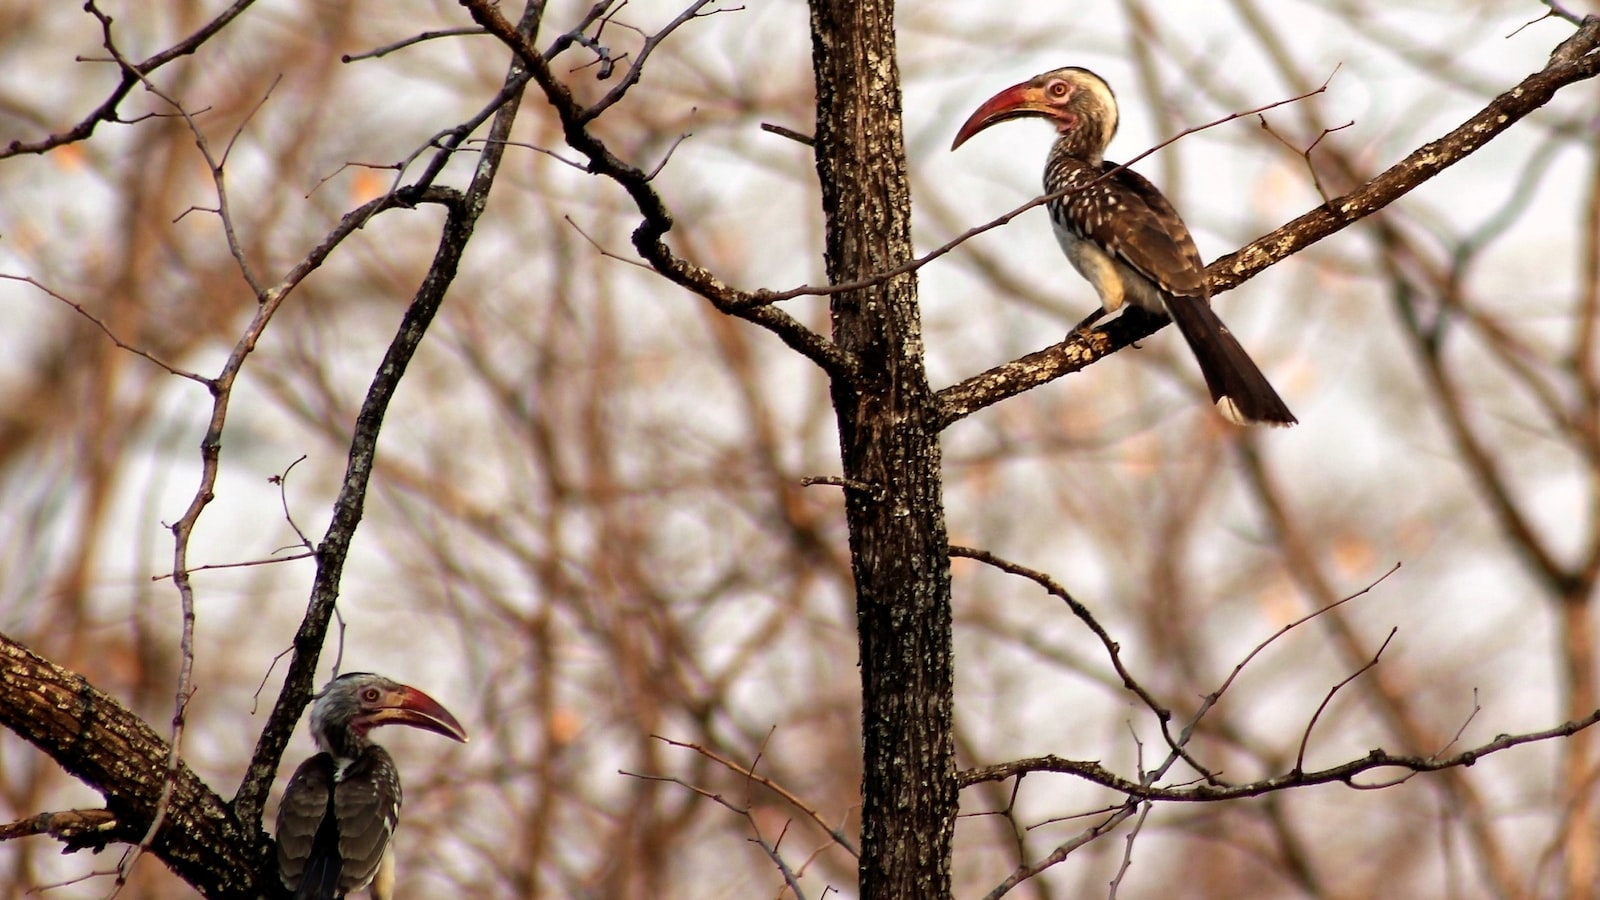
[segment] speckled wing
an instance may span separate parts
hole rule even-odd
[[[367,887],[379,871],[397,824],[402,796],[397,770],[388,752],[373,744],[339,773],[331,756],[322,752],[303,762],[291,778],[279,807],[276,831],[280,880],[295,893],[296,900],[333,900]]]
[[[1079,189],[1051,205],[1054,224],[1101,248],[1170,295],[1182,297],[1208,297],[1203,262],[1191,234],[1172,205],[1151,182],[1129,168],[1113,172],[1118,164],[1105,160],[1098,169],[1082,164],[1052,168],[1049,186],[1052,193],[1068,188]]]
[[[1125,301],[1172,318],[1195,355],[1212,398],[1225,418],[1238,423],[1292,424],[1297,421],[1253,361],[1211,308],[1204,266],[1193,238],[1172,205],[1155,186],[1138,174],[1104,161],[1099,167],[1059,154],[1047,164],[1046,187],[1053,193],[1070,187],[1078,190],[1050,204],[1051,217],[1060,237],[1064,232],[1079,243],[1063,239],[1063,247],[1075,265],[1096,287],[1108,312]]]
[[[398,772],[389,754],[381,747],[373,745],[347,768],[335,789],[335,805],[339,826],[339,850],[344,862],[340,885],[343,890],[351,891],[366,887],[378,872],[397,824],[402,797]]]
[[[335,765],[329,754],[319,753],[305,760],[290,778],[278,811],[275,833],[280,881],[295,893],[296,898],[319,900],[336,897],[341,861],[337,852],[337,832],[335,824],[328,816]]]

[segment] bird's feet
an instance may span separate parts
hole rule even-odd
[[[1064,342],[1072,340],[1075,336],[1082,334],[1086,336],[1090,333],[1092,326],[1105,316],[1105,309],[1101,307],[1096,309],[1084,318],[1068,332]]]

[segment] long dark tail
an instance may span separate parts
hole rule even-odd
[[[1251,358],[1203,298],[1195,297],[1170,297],[1166,303],[1166,308],[1197,359],[1213,400],[1224,417],[1241,424],[1262,423],[1275,426],[1290,426],[1298,421]]]
[[[342,871],[342,862],[336,854],[331,857],[315,857],[308,862],[298,889],[294,895],[295,900],[335,900],[344,896],[339,890],[339,884]]]

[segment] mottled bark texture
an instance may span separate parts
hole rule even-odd
[[[861,362],[858,379],[833,378],[832,394],[840,435],[855,590],[863,693],[864,778],[859,895],[865,898],[937,898],[950,896],[950,856],[957,802],[952,733],[953,660],[948,550],[940,483],[939,416],[924,368],[915,276],[908,274],[832,297],[833,340]],[[830,283],[851,282],[911,258],[910,214],[891,0],[812,0],[811,15],[817,98],[815,153],[826,219],[826,265]]]
[[[75,673],[54,664],[0,634],[0,725],[26,738],[70,774],[103,793],[115,823],[103,823],[99,834],[67,844],[88,847],[117,843],[138,843],[152,820],[167,777],[168,743],[142,719]],[[166,822],[152,846],[152,852],[191,883],[204,897],[251,899],[265,894],[255,881],[265,870],[270,845],[258,827],[242,827],[223,798],[208,788],[186,765],[181,765],[167,811]]]

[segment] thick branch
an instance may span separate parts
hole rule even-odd
[[[1207,270],[1215,293],[1236,287],[1271,265],[1385,207],[1469,155],[1531,113],[1547,105],[1560,89],[1600,73],[1600,17],[1590,17],[1583,26],[1552,53],[1550,64],[1491,101],[1487,106],[1448,134],[1413,151],[1410,155],[1361,187],[1312,210],[1267,235],[1212,263]]]
[[[163,827],[150,847],[173,871],[208,898],[253,898],[277,886],[256,884],[257,874],[266,870],[269,844],[257,828],[236,818],[225,802],[182,763],[174,774],[168,767],[169,744],[138,716],[80,676],[47,660],[0,634],[0,725],[27,739],[69,773],[104,795],[110,816],[99,822],[93,840],[79,840],[79,847],[117,842],[137,843],[153,819],[165,784],[174,781]]]
[[[1440,139],[1427,143],[1363,186],[1319,206],[1278,229],[1213,262],[1207,269],[1213,293],[1229,290],[1285,258],[1391,204],[1448,167],[1461,161],[1517,122],[1548,103],[1560,89],[1600,73],[1600,17],[1589,17],[1578,31],[1555,50],[1548,65],[1490,102],[1485,108]],[[1044,349],[976,375],[939,392],[941,419],[945,426],[986,407],[1083,368],[1162,327],[1165,323],[1146,319],[1120,329],[1115,321],[1093,335],[1075,334],[1059,345]]]

